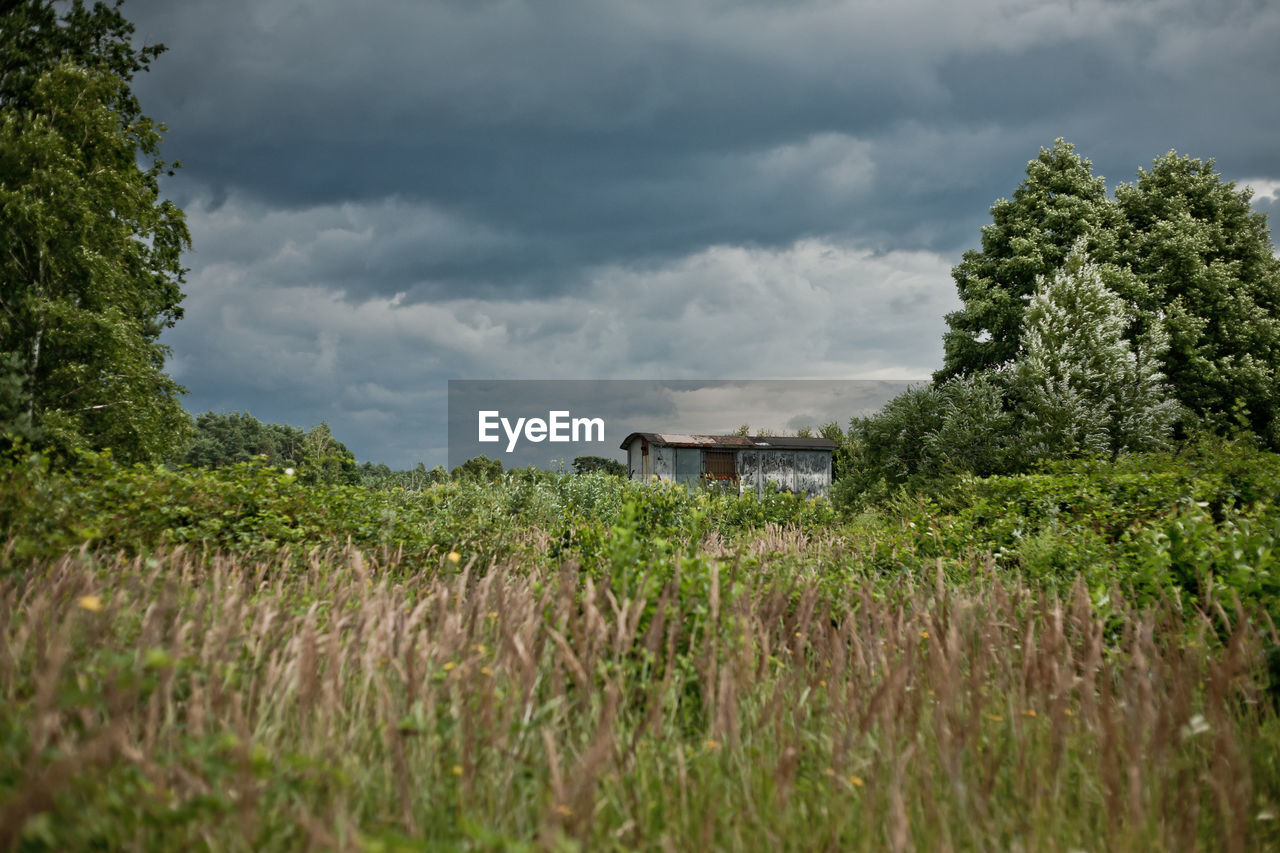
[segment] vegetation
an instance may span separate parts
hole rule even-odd
[[[1128,308],[1125,336],[1134,343],[1154,333],[1167,340],[1158,361],[1174,398],[1200,421],[1219,431],[1234,428],[1241,418],[1273,449],[1280,449],[1280,271],[1265,216],[1251,211],[1249,189],[1239,190],[1214,171],[1212,160],[1205,162],[1171,152],[1155,160],[1150,170],[1140,170],[1136,183],[1117,186],[1114,201],[1107,197],[1105,184],[1070,144],[1059,140],[1027,165],[1027,177],[1009,199],[1000,199],[991,208],[993,222],[982,230],[981,249],[968,252],[952,272],[964,307],[948,316],[944,366],[935,376],[936,383],[999,369],[1019,358],[1028,317],[1027,303],[1045,279],[1053,277],[1080,243],[1098,267],[1096,275]]]
[[[596,456],[578,456],[573,461],[573,468],[575,472],[580,474],[595,471],[600,471],[617,476],[624,477],[628,475],[627,465],[617,460]]]
[[[181,317],[181,252],[190,242],[182,211],[160,197],[159,176],[170,168],[159,156],[162,126],[144,116],[129,86],[134,74],[147,68],[163,47],[132,47],[132,27],[115,8],[100,2],[89,8],[74,0],[60,18],[45,0],[7,2],[0,19],[0,203],[0,331],[0,435],[39,441],[64,454],[75,448],[111,448],[120,458],[157,460],[181,439],[188,420],[177,399],[184,390],[162,371],[167,348],[157,342],[161,332]]]
[[[1238,442],[1173,453],[1064,464],[1038,475],[962,479],[945,501],[906,497],[839,521],[828,503],[777,493],[760,500],[638,484],[603,473],[439,482],[420,491],[309,484],[262,464],[171,471],[85,456],[74,470],[50,469],[32,455],[4,467],[5,550],[0,583],[0,848],[144,847],[417,849],[781,847],[1259,848],[1280,843],[1280,672],[1268,671],[1268,649],[1277,648],[1280,457]]]
[[[1280,272],[1263,219],[1208,163],[1168,154],[1109,200],[1104,182],[1062,141],[1029,164],[1027,177],[954,272],[964,307],[949,319],[945,364],[933,386],[910,390],[875,417],[817,431],[834,441],[835,502],[773,491],[760,498],[626,480],[615,461],[579,456],[573,474],[511,469],[480,456],[450,471],[360,466],[324,423],[306,432],[239,414],[186,416],[157,336],[180,317],[184,216],[159,194],[161,127],[143,115],[129,84],[163,48],[137,47],[116,5],[17,0],[0,16],[0,451],[0,849],[813,849],[1260,849],[1280,844],[1280,455],[1280,333]]]

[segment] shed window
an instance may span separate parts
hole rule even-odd
[[[733,451],[705,451],[703,458],[703,475],[713,480],[737,480],[735,461],[735,455]]]

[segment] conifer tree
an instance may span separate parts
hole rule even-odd
[[[1091,260],[1080,240],[1059,271],[1042,281],[1027,310],[1021,348],[1014,364],[1016,403],[1022,451],[1029,459],[1103,455],[1157,449],[1167,443],[1179,410],[1164,384],[1158,361],[1168,343],[1159,321],[1134,345],[1124,337],[1131,318],[1123,301],[1105,285],[1099,265]]]

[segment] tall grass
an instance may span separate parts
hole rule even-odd
[[[752,571],[715,538],[660,565],[641,559],[627,583],[570,561],[558,567],[445,558],[404,564],[351,549],[272,559],[208,555],[181,549],[130,559],[71,553],[0,582],[0,849],[418,849],[423,847],[637,849],[1256,849],[1280,844],[1280,728],[1264,680],[1263,653],[1275,630],[1226,600],[1190,607],[1165,598],[1139,610],[1114,589],[1103,610],[1082,584],[1055,598],[988,570],[961,584],[905,573],[897,582],[862,580],[832,595],[815,566],[833,544],[774,528],[748,542]]]

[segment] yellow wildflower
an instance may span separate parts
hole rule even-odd
[[[864,780],[860,776],[854,775],[848,776],[848,781],[852,786],[860,788],[864,786]]]
[[[78,598],[77,603],[80,608],[96,613],[102,611],[102,603],[100,597],[96,595],[86,595]]]
[[[461,776],[463,773],[463,766],[455,764],[452,768],[453,775],[457,776]]]
[[[455,564],[459,563],[461,560],[461,554],[456,551],[450,551],[447,556],[448,561]]]

